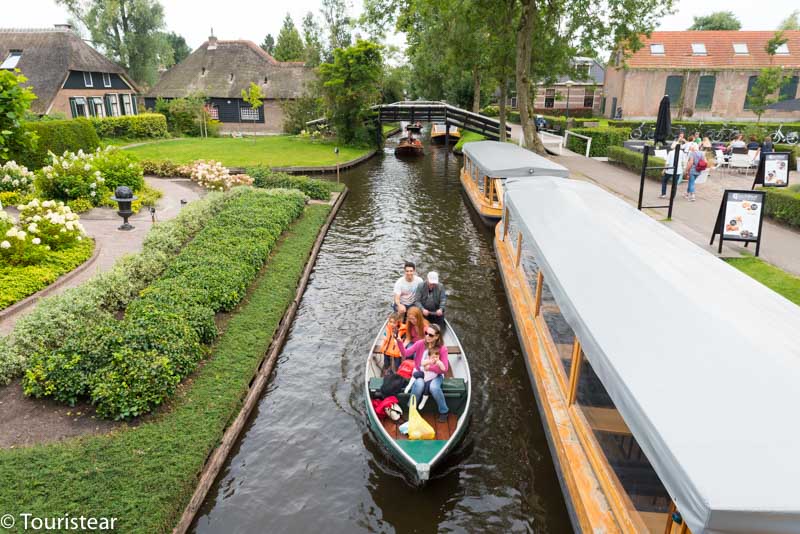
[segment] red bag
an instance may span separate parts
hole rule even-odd
[[[413,360],[404,360],[400,365],[397,371],[397,374],[407,379],[410,379],[414,370],[414,364]]]

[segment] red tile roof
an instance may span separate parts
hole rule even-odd
[[[795,68],[800,68],[800,31],[784,31],[784,37],[788,38],[789,55],[776,54],[771,60],[765,49],[766,43],[775,36],[775,31],[655,31],[649,38],[642,36],[644,46],[627,59],[628,67],[643,68],[738,69],[742,68],[749,69],[766,67],[771,65]],[[692,43],[702,43],[706,46],[707,55],[693,55]],[[650,44],[662,44],[664,48],[664,55],[651,54]],[[747,44],[748,54],[735,54],[733,44]]]

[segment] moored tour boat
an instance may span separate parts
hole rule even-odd
[[[444,144],[447,138],[447,129],[445,124],[435,123],[431,126],[431,144]],[[457,143],[461,136],[459,128],[453,125],[449,125],[449,143],[453,144]]]
[[[492,226],[503,216],[503,184],[507,178],[536,178],[543,176],[569,177],[568,169],[550,160],[531,151],[510,143],[503,143],[495,141],[466,142],[463,147],[464,162],[460,175],[461,183],[470,202],[485,224]]]
[[[398,430],[401,422],[388,419],[381,420],[373,408],[371,401],[379,391],[383,383],[382,356],[379,351],[385,336],[386,322],[380,330],[368,354],[365,369],[365,392],[366,410],[370,426],[392,457],[412,475],[417,483],[424,484],[430,477],[431,472],[448,454],[464,435],[468,421],[471,395],[471,381],[467,357],[459,340],[449,323],[445,321],[443,340],[448,349],[449,369],[445,376],[442,387],[450,411],[446,422],[438,422],[437,417],[437,405],[433,398],[429,398],[420,412],[423,417],[434,429],[436,434],[434,440],[410,440]],[[403,420],[407,420],[409,395],[402,392],[397,395],[404,414]]]
[[[420,133],[422,129],[422,125],[421,123],[417,121],[418,122],[408,124],[405,129],[410,132],[416,133]]]
[[[420,140],[415,138],[401,137],[398,144],[395,148],[395,156],[419,156],[424,155],[424,149]]]
[[[680,534],[800,533],[800,458],[797,454],[800,431],[795,423],[796,385],[800,379],[800,347],[794,325],[800,324],[799,307],[601,188],[586,182],[545,177],[536,180],[510,180],[506,183],[504,218],[495,230],[494,243],[499,267],[554,462],[576,532]]]

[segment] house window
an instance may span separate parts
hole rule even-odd
[[[683,76],[675,75],[667,77],[665,93],[670,99],[670,106],[674,108],[679,106],[679,102],[681,97],[683,81]]]
[[[603,116],[605,115],[606,104],[607,98],[603,98],[601,99],[600,108],[600,115]]]
[[[747,44],[745,43],[734,43],[733,45],[734,53],[737,55],[746,55],[749,53]]]
[[[131,94],[122,94],[122,108],[121,110],[123,115],[134,115],[131,102]]]
[[[704,43],[692,43],[691,46],[692,51],[693,55],[699,55],[703,56],[707,55],[707,52],[706,47]]]
[[[249,108],[249,107],[247,108],[241,108],[240,111],[241,120],[246,121],[259,121],[259,114],[258,109]]]
[[[715,87],[715,75],[700,76],[696,98],[695,107],[698,110],[706,110],[711,109]]]
[[[794,99],[796,98],[799,78],[796,76],[792,76],[791,78],[787,78],[782,86],[780,90],[779,96],[779,100]]]
[[[759,76],[750,76],[748,82],[747,90],[744,104],[743,109],[747,110],[751,109],[750,98],[751,93],[754,86]]]
[[[102,75],[103,83],[104,87],[109,88],[112,86],[111,81],[111,77],[109,73],[103,73]]]
[[[83,72],[83,77],[85,86],[88,87],[93,87],[93,83],[92,74],[91,72]]]
[[[219,120],[219,109],[213,105],[209,105],[205,107],[210,119],[215,120]]]
[[[777,55],[789,55],[789,50],[788,45],[787,43],[783,43],[776,48],[775,53]]]
[[[545,92],[545,99],[544,108],[554,108],[555,94],[555,88],[548,88]]]
[[[650,47],[651,55],[665,55],[665,48],[663,44],[651,44]]]
[[[594,97],[595,89],[592,87],[586,87],[585,90],[583,103],[583,107],[588,108],[592,108],[594,103]]]
[[[114,94],[105,94],[106,106],[106,113],[111,117],[115,117],[120,116],[119,104],[118,95]]]
[[[71,110],[73,118],[86,117],[88,116],[88,108],[87,103],[85,98],[81,97],[71,97],[69,100]]]
[[[8,55],[0,66],[0,69],[14,69],[21,58],[22,50],[11,50]]]
[[[91,97],[89,100],[89,110],[91,116],[101,118],[105,117],[105,113],[103,99],[100,97]]]

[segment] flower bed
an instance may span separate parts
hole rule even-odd
[[[212,160],[207,162],[203,160],[194,161],[190,166],[190,178],[201,186],[213,191],[226,191],[236,186],[243,185],[250,185],[254,182],[248,175],[244,174],[231,175],[228,169],[219,162]]]
[[[193,370],[205,352],[200,340],[208,342],[216,337],[214,314],[220,311],[230,311],[242,298],[283,231],[302,213],[305,197],[297,192],[245,190],[234,197],[180,253],[159,278],[128,306],[123,320],[119,322],[108,314],[96,317],[91,326],[70,334],[68,341],[54,350],[47,349],[30,354],[23,382],[25,394],[52,398],[73,404],[79,397],[90,397],[100,415],[117,419],[137,416],[152,410],[172,394],[180,381]]]

